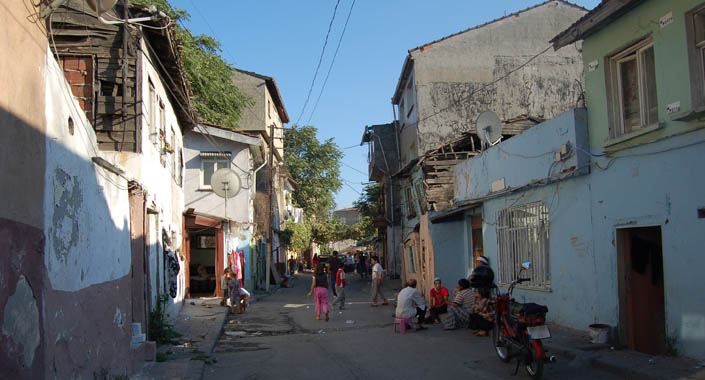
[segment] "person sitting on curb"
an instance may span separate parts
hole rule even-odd
[[[471,312],[469,320],[469,326],[475,336],[487,336],[489,331],[493,329],[495,314],[494,309],[491,303],[489,290],[477,290],[474,303],[471,309]]]
[[[428,320],[429,323],[441,323],[440,314],[447,313],[447,307],[449,303],[449,292],[446,287],[442,286],[442,282],[440,277],[434,277],[434,287],[430,291],[430,316]]]
[[[427,308],[423,295],[416,288],[418,282],[414,279],[409,279],[406,283],[406,287],[399,292],[397,299],[397,305],[395,313],[396,318],[405,319],[410,319],[417,316],[417,324],[416,329],[417,331],[425,329],[422,325],[424,321]]]
[[[452,303],[448,308],[448,316],[446,319],[444,327],[445,330],[453,330],[459,327],[467,327],[471,311],[472,306],[474,303],[474,293],[472,289],[470,289],[470,283],[467,279],[463,278],[458,281],[458,286],[455,290],[455,295]]]

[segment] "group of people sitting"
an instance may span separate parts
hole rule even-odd
[[[481,256],[477,259],[478,265],[469,278],[463,278],[459,280],[452,299],[447,288],[442,285],[441,277],[434,278],[434,286],[430,291],[430,305],[428,305],[420,291],[416,289],[418,282],[414,279],[407,280],[405,288],[400,291],[397,298],[396,317],[402,319],[417,319],[416,330],[424,330],[423,324],[441,323],[440,314],[446,314],[444,325],[444,330],[453,330],[459,328],[468,327],[473,330],[474,335],[481,336],[487,336],[494,324],[494,309],[490,297],[490,289],[492,285],[494,276],[489,266],[489,261],[485,256]],[[480,280],[478,273],[483,273]]]

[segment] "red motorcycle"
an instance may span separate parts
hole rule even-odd
[[[524,365],[526,372],[534,379],[540,379],[543,374],[545,361],[555,361],[554,357],[547,358],[541,339],[551,338],[550,332],[545,323],[545,316],[548,311],[546,306],[530,303],[523,304],[515,301],[512,297],[513,288],[517,285],[531,280],[527,278],[520,278],[521,272],[530,268],[531,262],[524,262],[516,280],[512,281],[506,294],[498,291],[494,300],[496,309],[495,323],[492,333],[492,341],[498,357],[504,362],[508,362],[513,358],[518,358],[514,374],[516,375],[520,366]]]

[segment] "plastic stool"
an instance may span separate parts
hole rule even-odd
[[[400,333],[403,334],[411,327],[411,318],[399,318],[395,317],[394,322],[394,330],[396,333],[397,329],[397,325]]]

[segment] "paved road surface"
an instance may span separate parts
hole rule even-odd
[[[294,380],[387,379],[529,379],[522,368],[517,377],[511,376],[514,366],[500,362],[492,351],[489,339],[472,336],[469,330],[443,331],[441,325],[430,326],[428,330],[404,334],[394,333],[392,323],[393,306],[369,307],[369,282],[354,278],[348,289],[348,305],[344,311],[333,310],[329,322],[314,320],[313,299],[306,296],[310,282],[310,275],[298,275],[293,288],[283,289],[250,307],[245,315],[233,315],[227,323],[223,334],[214,351],[216,363],[206,366],[203,379],[247,379],[251,380],[280,379]],[[588,364],[564,358],[557,363],[547,365],[544,379],[616,379],[621,378],[592,368]],[[391,289],[395,284],[387,283],[385,296],[392,297],[398,290]]]

